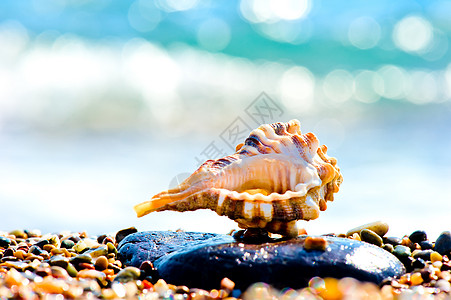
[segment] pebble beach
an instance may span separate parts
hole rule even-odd
[[[127,228],[116,233],[92,236],[85,232],[42,233],[38,230],[15,230],[8,232],[0,232],[0,299],[177,299],[343,299],[446,299],[450,298],[451,282],[451,264],[450,260],[451,242],[451,232],[445,231],[434,241],[429,240],[426,232],[421,230],[410,231],[403,236],[395,237],[388,235],[388,224],[381,222],[374,222],[351,229],[346,233],[331,234],[344,239],[353,239],[373,244],[393,254],[404,264],[407,272],[398,278],[386,278],[378,285],[349,278],[338,279],[314,277],[310,279],[308,286],[300,289],[292,289],[288,286],[282,290],[273,288],[268,283],[258,282],[242,291],[234,288],[236,283],[226,277],[217,283],[217,289],[206,290],[185,286],[177,286],[158,277],[158,272],[150,261],[142,263],[139,268],[125,265],[118,255],[118,243],[128,235],[137,231],[135,228]],[[304,245],[320,252],[322,247],[321,236],[316,236],[313,243]]]

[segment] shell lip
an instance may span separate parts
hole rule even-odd
[[[246,191],[240,192],[235,191],[223,188],[211,188],[211,191],[219,193],[219,195],[227,196],[231,199],[236,200],[255,201],[264,202],[268,202],[268,203],[279,200],[286,200],[296,198],[300,198],[304,197],[308,194],[300,190],[300,192],[288,190],[281,194],[282,193],[273,192],[268,195],[265,195],[261,193],[252,194]]]

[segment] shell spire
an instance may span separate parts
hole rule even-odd
[[[286,123],[265,124],[252,131],[246,140],[237,146],[234,154],[215,160],[209,160],[204,163],[188,178],[177,187],[157,194],[148,201],[134,206],[139,218],[151,212],[164,210],[187,211],[199,209],[210,209],[237,222],[241,228],[262,228],[272,232],[288,235],[296,235],[295,222],[300,219],[307,220],[316,219],[321,211],[327,210],[327,201],[332,201],[342,182],[342,177],[336,159],[327,155],[326,145],[319,146],[318,138],[312,133],[301,134],[299,120],[292,120]]]

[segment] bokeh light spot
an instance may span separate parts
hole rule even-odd
[[[253,23],[260,23],[264,22],[269,23],[273,23],[282,20],[296,20],[301,19],[307,16],[311,9],[311,5],[310,0],[241,0],[240,5],[240,11],[244,18]]]
[[[424,50],[429,46],[433,39],[433,28],[429,22],[423,18],[419,16],[407,16],[397,23],[394,29],[393,35],[393,39],[397,47],[407,52],[420,52]]]
[[[368,49],[372,48],[377,45],[380,39],[381,33],[381,29],[379,23],[372,18],[366,16],[364,17],[360,17],[352,21],[349,27],[348,33],[348,37],[351,44],[358,48],[363,49]]]
[[[20,22],[9,20],[0,24],[0,62],[11,63],[11,61],[25,49],[29,42],[29,36],[27,31]]]
[[[355,98],[360,101],[366,103],[372,103],[377,101],[380,97],[376,90],[381,90],[383,87],[383,81],[381,77],[377,73],[372,71],[364,70],[359,73],[355,78]]]
[[[230,30],[229,25],[222,20],[217,18],[209,19],[201,24],[198,30],[197,36],[197,40],[200,46],[208,50],[213,51],[220,51],[224,49],[229,43],[231,38],[231,34]]]
[[[157,0],[156,2],[157,6],[167,12],[184,11],[195,8],[198,4],[200,0]]]
[[[376,91],[383,97],[391,99],[400,99],[405,96],[406,76],[406,72],[399,67],[392,65],[385,65],[377,71],[383,82],[383,86],[378,88],[376,86]]]
[[[309,12],[310,8],[310,0],[270,0],[270,6],[275,16],[281,19],[288,20],[294,20],[299,19],[305,16]]]
[[[132,27],[136,30],[140,32],[147,32],[151,31],[158,25],[161,20],[161,13],[158,8],[155,7],[152,1],[141,0],[137,0],[129,7],[128,18],[129,22]]]
[[[410,73],[410,77],[411,83],[409,91],[407,95],[408,100],[416,104],[426,104],[434,101],[438,94],[438,84],[436,76],[431,72],[421,70],[419,71],[414,71]]]
[[[323,89],[325,96],[334,102],[342,103],[350,99],[353,93],[354,89],[354,80],[352,75],[348,71],[340,69],[337,69],[330,72],[325,78],[323,84]]]
[[[287,70],[283,75],[279,83],[279,90],[281,95],[281,99],[283,103],[292,113],[297,112],[297,113],[309,111],[313,104],[315,85],[315,80],[313,74],[307,69],[304,67],[296,66]]]

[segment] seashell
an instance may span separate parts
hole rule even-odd
[[[319,146],[319,141],[313,133],[301,134],[299,120],[292,120],[286,123],[265,124],[252,131],[244,143],[237,145],[236,153],[219,159],[206,161],[188,178],[175,188],[160,193],[154,196],[150,200],[137,205],[134,208],[139,218],[153,211],[171,210],[180,211],[191,211],[199,209],[210,209],[237,222],[241,228],[261,228],[271,232],[289,236],[297,236],[296,220],[310,220],[318,218],[320,211],[327,210],[326,202],[334,199],[334,193],[338,192],[342,177],[336,159],[327,155],[326,145]]]

